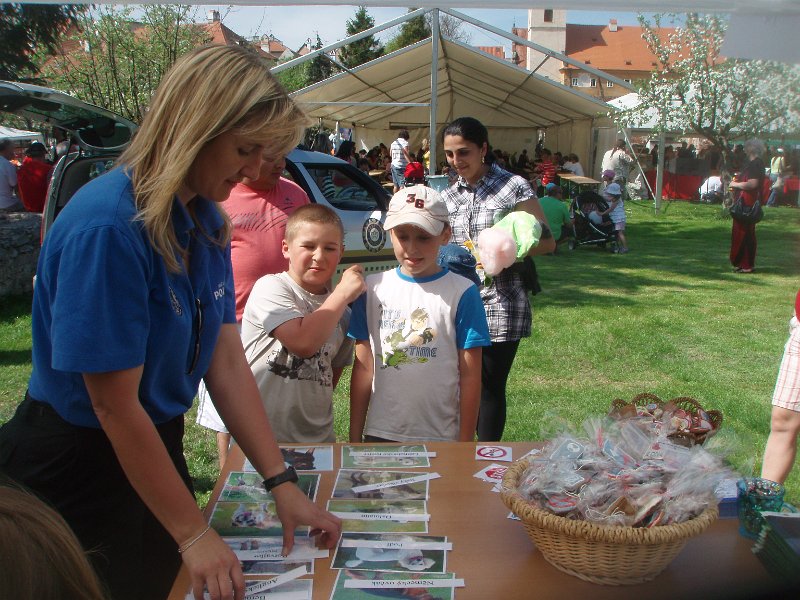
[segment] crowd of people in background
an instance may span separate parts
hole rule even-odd
[[[331,147],[324,151],[345,159],[366,172],[382,171],[382,175],[377,178],[395,184],[396,189],[400,189],[405,178],[404,170],[411,164],[419,162],[426,176],[439,173],[450,176],[451,184],[457,176],[451,166],[445,161],[431,169],[430,143],[428,139],[424,139],[417,145],[413,147],[409,144],[410,135],[408,130],[399,130],[397,138],[387,147],[383,142],[367,150],[363,148],[356,153],[353,142],[346,140],[341,141],[338,150]],[[586,173],[578,155],[574,153],[551,152],[540,143],[536,146],[532,157],[526,148],[511,153],[499,148],[492,149],[492,160],[497,166],[513,174],[523,176],[535,185],[541,196],[544,194],[544,187],[549,183],[556,183],[556,173],[571,173],[582,177]],[[346,156],[342,156],[342,145]]]
[[[32,141],[25,149],[23,154],[11,139],[0,139],[0,213],[21,212],[41,213],[43,211],[50,179],[54,165],[60,158],[72,150],[77,150],[77,144],[60,128],[53,128],[51,133],[53,143],[49,149],[41,141]]]

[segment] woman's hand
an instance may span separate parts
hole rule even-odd
[[[193,593],[195,600],[202,600],[205,587],[213,600],[244,600],[245,582],[240,563],[235,554],[213,529],[210,529],[183,551],[181,556],[190,575]]]
[[[333,548],[337,543],[341,533],[341,520],[335,516],[319,507],[313,502],[295,485],[291,483],[285,483],[273,488],[272,493],[276,502],[277,513],[283,527],[283,547],[282,552],[285,557],[291,552],[294,542],[294,529],[300,525],[310,525],[312,537],[319,535],[318,544],[325,548]]]

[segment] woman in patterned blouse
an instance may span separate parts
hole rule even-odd
[[[489,145],[487,129],[475,118],[463,117],[452,122],[443,132],[443,146],[448,163],[458,173],[458,180],[442,193],[447,204],[453,233],[452,242],[465,246],[473,245],[481,231],[492,226],[513,210],[524,210],[534,215],[543,225],[542,239],[538,245],[531,249],[530,256],[553,252],[555,243],[536,195],[527,181],[502,169],[493,163],[494,156]],[[527,290],[524,285],[519,261],[484,283],[480,290],[487,316],[492,342],[491,346],[484,348],[482,364],[482,391],[477,433],[479,441],[496,441],[501,439],[506,419],[506,383],[521,338],[530,336],[532,313]]]

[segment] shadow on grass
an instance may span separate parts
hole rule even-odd
[[[32,359],[31,350],[24,350],[8,351],[6,350],[0,351],[0,367],[7,366],[18,366],[29,365]]]

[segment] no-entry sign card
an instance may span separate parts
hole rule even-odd
[[[475,460],[497,461],[510,462],[512,461],[512,447],[490,445],[476,445]]]

